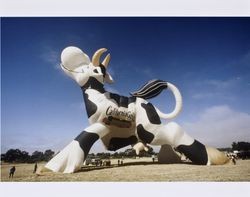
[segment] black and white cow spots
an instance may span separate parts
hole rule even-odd
[[[85,85],[81,87],[81,88],[83,92],[87,89],[92,88],[90,89],[94,89],[101,93],[105,93],[106,92],[104,88],[104,85],[95,78],[93,77],[89,77],[88,81],[84,84]]]
[[[108,150],[113,151],[115,151],[126,146],[135,144],[136,142],[137,144],[138,138],[137,140],[136,136],[131,136],[127,138],[123,138],[115,137],[111,138],[108,146]]]
[[[206,148],[203,144],[196,140],[192,144],[188,146],[189,145],[179,145],[177,148],[178,151],[182,153],[194,163],[197,164],[202,165],[206,165],[208,161],[208,157],[207,153]]]
[[[151,122],[149,123],[156,124],[161,124],[161,122],[160,118],[155,109],[153,105],[150,103],[144,104],[146,103],[142,103],[141,106],[145,109],[148,119]]]
[[[115,100],[115,101],[119,108],[120,107],[128,108],[128,106],[130,103],[134,103],[136,99],[136,97],[129,97],[121,96],[117,94],[111,93],[109,93],[110,98],[114,100]]]
[[[83,92],[83,95],[85,103],[87,114],[89,119],[93,114],[95,114],[97,110],[97,105],[87,98],[89,97],[87,93]]]
[[[139,124],[137,127],[137,132],[138,136],[140,139],[141,140],[145,143],[146,143],[150,144],[153,140],[154,139],[154,135],[148,131],[144,129],[144,128],[142,124]]]
[[[89,77],[89,78],[85,85],[81,87],[83,94],[85,104],[88,117],[89,118],[94,114],[96,113],[97,109],[97,105],[90,100],[88,95],[85,91],[90,88],[94,89],[101,93],[104,93],[105,91],[102,83],[101,83],[96,79],[93,77]]]
[[[102,74],[103,74],[103,77],[105,77],[106,73],[106,69],[104,65],[100,64],[99,66],[100,66]]]
[[[92,146],[99,138],[98,134],[94,133],[91,133],[84,131],[78,135],[75,139],[77,141],[78,141],[80,146],[84,153],[85,157],[87,156],[89,151]]]

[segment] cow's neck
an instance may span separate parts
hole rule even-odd
[[[97,90],[95,91],[91,91],[91,94],[97,94],[97,95],[93,95],[91,96],[96,96],[102,94],[106,92],[104,88],[104,85],[101,83],[96,79],[92,77],[90,77],[87,83],[83,86],[81,88],[83,92],[83,95],[86,109],[88,117],[89,118],[96,113],[97,109],[97,107],[96,103],[94,103],[89,99],[90,95],[85,91],[89,90]]]
[[[88,81],[86,82],[84,86],[81,87],[82,91],[85,93],[86,90],[88,89],[92,89],[96,90],[101,93],[105,93],[106,92],[104,88],[104,85],[95,78],[94,77],[90,77]]]

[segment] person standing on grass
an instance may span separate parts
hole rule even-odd
[[[152,160],[154,164],[155,161],[155,155],[152,155]]]
[[[36,162],[34,168],[33,173],[36,173],[38,165],[37,167],[37,163]]]
[[[233,154],[231,157],[231,159],[234,165],[236,165],[236,158]]]
[[[16,169],[14,165],[10,170],[9,174],[9,178],[13,178],[14,174]]]

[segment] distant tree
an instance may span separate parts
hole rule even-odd
[[[104,153],[103,152],[102,153],[98,153],[95,155],[101,158],[103,157]]]
[[[43,155],[43,160],[45,161],[49,161],[53,156],[55,152],[49,149],[45,151]]]
[[[9,162],[22,162],[22,151],[18,149],[12,149],[8,150],[5,154],[4,161]]]
[[[102,159],[109,159],[111,154],[110,153],[106,153],[102,152],[103,153],[97,153],[96,156],[100,157]]]
[[[132,149],[126,149],[124,153],[125,153],[125,156],[130,157],[135,157],[136,155],[136,154],[135,150],[131,148]]]
[[[104,153],[104,159],[109,159],[111,155],[110,153]]]
[[[93,153],[88,154],[89,157],[94,157],[96,155]]]
[[[250,143],[248,142],[236,142],[238,143],[234,142],[232,144],[232,148],[233,150],[244,151],[249,151],[250,149]]]
[[[125,152],[120,152],[118,153],[119,157],[120,158],[121,158],[125,156],[126,156]]]
[[[232,150],[233,149],[228,147],[226,148],[216,148],[220,151],[225,152],[231,152]]]
[[[22,157],[21,162],[29,162],[30,158],[30,156],[28,152],[24,151],[20,152],[22,153]]]
[[[120,158],[118,153],[116,152],[112,154],[112,157],[115,158]]]
[[[239,149],[238,144],[239,143],[233,142],[232,145],[232,150],[238,150]]]
[[[33,152],[31,156],[31,160],[32,162],[36,162],[43,161],[44,157],[43,152],[38,151],[34,151],[36,152]]]
[[[246,151],[250,150],[250,143],[248,142],[238,142],[239,149],[245,151]]]

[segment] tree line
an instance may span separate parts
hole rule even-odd
[[[19,150],[20,149],[9,149],[6,153],[2,154],[1,155],[1,161],[8,162],[13,163],[11,162],[22,163],[32,163],[44,161],[46,162],[48,161],[54,156],[55,152],[49,149],[44,151],[44,152],[39,151],[35,151],[30,155],[28,152]],[[134,150],[130,148],[131,149],[126,149],[125,151],[110,153],[105,152],[99,153],[94,154],[94,153],[89,154],[88,157],[98,157],[102,159],[115,158],[120,159],[118,158],[129,157],[133,157],[137,156]],[[231,152],[235,150],[240,151],[250,151],[250,143],[241,141],[239,142],[233,142],[231,148],[222,148],[219,150]],[[139,155],[141,157],[149,157],[154,154],[156,154],[153,149],[154,148],[150,147],[148,152],[144,151],[141,151]]]
[[[38,151],[34,151],[31,155],[27,152],[26,151],[22,151],[19,149],[11,149],[6,152],[7,153],[1,154],[1,161],[12,163],[32,163],[45,161],[46,162],[48,161],[54,156],[55,152],[49,149],[44,152]],[[118,158],[129,157],[133,157],[137,156],[134,149],[133,151],[132,147],[131,149],[126,149],[126,150],[122,152],[106,153],[108,152],[96,153],[97,154],[92,153],[87,156],[90,158],[98,157],[101,159]],[[150,147],[148,152],[144,151],[141,151],[139,156],[142,157],[149,157],[153,154],[155,154],[152,147]]]
[[[242,142],[233,142],[232,145],[232,150],[243,151],[250,151],[250,143],[249,142],[245,142],[241,141]]]
[[[13,163],[32,163],[44,161],[49,161],[53,156],[55,152],[49,149],[43,152],[39,151],[34,151],[31,155],[27,152],[26,151],[22,151],[19,149],[9,149],[6,153],[2,154],[1,155],[1,161]]]

